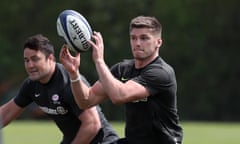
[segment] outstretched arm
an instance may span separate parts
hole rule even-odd
[[[23,108],[20,107],[16,105],[16,104],[13,99],[11,100],[5,104],[0,107],[0,114],[1,124],[3,127],[10,123],[11,121],[15,119],[22,113],[23,109]]]

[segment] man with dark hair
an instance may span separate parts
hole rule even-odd
[[[2,125],[5,126],[18,116],[19,116],[26,106],[33,102],[37,104],[41,110],[47,114],[52,119],[53,119],[63,134],[63,138],[61,144],[108,144],[118,138],[116,134],[106,119],[98,106],[83,110],[81,110],[75,102],[70,85],[69,75],[60,63],[56,63],[54,53],[54,47],[46,37],[40,34],[28,38],[24,44],[24,62],[26,71],[29,76],[23,83],[17,96],[2,106],[0,108],[0,115],[2,118]],[[85,78],[80,74],[80,79],[87,85],[89,85]]]
[[[182,144],[182,129],[179,123],[179,117],[177,111],[177,84],[174,69],[159,56],[159,50],[162,44],[161,31],[162,33],[162,27],[158,20],[154,17],[144,16],[139,16],[131,20],[129,31],[130,31],[130,41],[132,53],[134,58],[130,60],[126,60],[115,64],[110,70],[104,61],[104,45],[102,35],[98,32],[94,32],[92,37],[95,42],[89,41],[93,49],[92,55],[99,78],[99,80],[91,87],[86,86],[83,81],[79,79],[80,53],[73,57],[65,46],[63,47],[60,53],[60,60],[67,70],[71,79],[75,81],[71,84],[75,99],[81,108],[88,108],[100,103],[108,97],[114,104],[125,104],[126,108],[126,125],[125,132],[126,138],[121,139],[116,142],[118,144]]]

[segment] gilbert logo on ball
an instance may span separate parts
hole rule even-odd
[[[70,49],[70,50],[80,52],[84,52],[89,50],[91,46],[87,41],[88,40],[90,40],[92,35],[92,31],[91,27],[86,19],[81,14],[76,11],[72,10],[63,10],[59,15],[57,19],[57,32],[59,36],[63,37]]]

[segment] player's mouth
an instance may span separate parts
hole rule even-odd
[[[28,73],[30,75],[34,75],[38,74],[38,71],[36,70],[29,70]]]
[[[144,50],[140,48],[135,48],[134,51],[135,53],[142,52],[140,53],[144,52]]]

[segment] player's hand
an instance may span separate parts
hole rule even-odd
[[[71,55],[71,54],[68,47],[66,47],[68,46],[64,44],[61,49],[59,57],[60,61],[64,66],[65,68],[69,73],[70,74],[78,74],[78,72],[80,64],[80,53],[76,53],[75,56]]]
[[[92,37],[95,42],[95,43],[92,41],[87,41],[91,44],[93,51],[93,52],[92,56],[95,63],[99,61],[105,60],[104,59],[104,45],[102,36],[100,32],[93,31],[95,32],[93,33]]]

